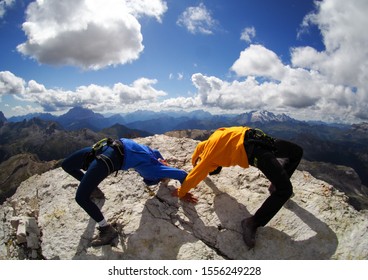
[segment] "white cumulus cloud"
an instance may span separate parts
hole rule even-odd
[[[114,85],[113,92],[119,95],[120,103],[124,104],[128,103],[128,104],[143,100],[154,101],[158,98],[162,96],[166,96],[168,94],[163,91],[157,90],[152,86],[157,83],[157,80],[153,80],[145,78],[141,78],[133,82],[133,84],[129,86],[119,83]]]
[[[12,73],[8,71],[1,71],[0,74],[0,97],[1,95],[12,94],[22,94],[24,91],[25,82],[23,79],[16,76]]]
[[[285,67],[281,61],[275,53],[261,45],[252,45],[241,52],[239,59],[235,61],[231,68],[237,75],[242,76],[259,76],[268,77],[274,79],[281,80],[285,73]]]
[[[0,95],[11,94],[28,101],[34,101],[45,109],[50,111],[77,106],[83,106],[99,111],[118,111],[122,109],[155,108],[159,110],[170,108],[194,109],[200,108],[225,112],[243,112],[248,110],[259,109],[287,113],[298,119],[344,122],[368,121],[368,38],[365,31],[368,21],[365,13],[368,9],[368,0],[325,0],[316,2],[316,10],[305,17],[301,27],[308,29],[312,24],[320,29],[325,49],[319,50],[309,46],[291,48],[291,64],[284,63],[275,52],[260,44],[251,44],[241,52],[230,68],[237,76],[232,80],[225,80],[221,78],[196,72],[191,78],[196,91],[185,96],[163,100],[168,94],[156,88],[158,81],[154,79],[140,78],[129,85],[117,83],[111,87],[95,85],[80,86],[75,90],[49,89],[35,81],[26,82],[10,72],[0,72]],[[28,41],[22,47],[39,61],[57,64],[68,63],[90,69],[131,61],[138,57],[143,48],[138,18],[145,15],[153,17],[159,21],[167,8],[163,1],[118,1],[123,13],[128,16],[123,19],[115,12],[104,22],[112,2],[118,5],[116,1],[74,1],[38,1],[28,7],[27,21],[23,27],[27,31]],[[193,33],[211,34],[216,22],[203,3],[195,7],[190,7],[182,14],[177,23]],[[241,39],[250,43],[255,34],[251,28],[243,30]],[[110,38],[113,46],[107,46],[103,40],[94,41],[96,34],[98,38]],[[118,41],[129,34],[131,40],[121,45]],[[71,5],[75,8],[72,12],[65,9]],[[170,79],[176,78],[176,74],[170,74]],[[97,17],[96,10],[101,10]]]
[[[325,50],[320,51],[308,46],[296,48],[292,49],[292,63],[294,67],[301,67],[317,71],[326,78],[328,82],[338,86],[341,85],[347,88],[338,94],[334,94],[331,98],[323,96],[328,100],[345,104],[351,107],[349,117],[353,116],[367,120],[368,118],[368,108],[366,104],[368,103],[368,87],[366,82],[368,78],[368,36],[366,36],[366,26],[368,26],[368,19],[365,12],[368,11],[368,2],[364,0],[347,1],[339,0],[325,0],[316,3],[318,8],[317,11],[306,16],[303,22],[303,27],[307,28],[311,25],[316,25],[320,29],[325,47]],[[338,106],[335,112],[328,112],[334,114],[340,111]],[[353,94],[347,94],[346,91],[353,91]]]
[[[16,0],[0,0],[0,19],[3,18],[7,10],[8,9],[14,5],[15,1]]]
[[[204,34],[213,34],[213,29],[217,26],[217,22],[212,16],[210,11],[206,7],[203,3],[200,3],[199,6],[193,7],[189,7],[178,17],[177,24],[184,27],[191,33],[195,34],[199,33]]]
[[[27,37],[27,41],[17,46],[19,52],[34,59],[43,64],[62,65],[71,65],[86,69],[100,69],[108,66],[129,63],[137,59],[144,48],[142,41],[141,27],[137,17],[143,15],[155,17],[159,21],[167,9],[166,3],[160,0],[123,1],[119,0],[65,0],[61,1],[43,0],[38,0],[29,5],[26,12],[26,21],[21,25]]]
[[[285,112],[299,119],[345,122],[357,122],[368,119],[368,86],[366,82],[368,77],[368,38],[365,34],[365,29],[368,24],[368,18],[364,15],[368,8],[368,2],[363,0],[351,1],[333,0],[316,1],[317,8],[315,12],[306,16],[302,24],[305,29],[314,24],[321,30],[325,50],[321,51],[308,46],[291,49],[291,65],[284,64],[277,54],[264,46],[252,44],[241,52],[239,57],[230,68],[239,78],[233,81],[225,81],[219,78],[198,73],[192,76],[192,81],[197,90],[195,98],[199,99],[202,106],[227,110],[237,110],[262,109]],[[246,35],[252,34],[244,31],[244,40],[249,39]]]
[[[166,12],[168,8],[166,2],[164,2],[160,0],[123,0],[123,1],[128,8],[129,12],[133,15],[139,17],[142,15],[151,16],[151,17],[155,17],[157,21],[162,22],[162,15]]]
[[[246,41],[247,43],[251,43],[253,38],[255,37],[256,33],[256,31],[254,27],[247,27],[242,30],[240,39]]]
[[[0,72],[0,95],[13,94],[15,98],[20,100],[34,103],[41,107],[48,112],[54,112],[71,108],[77,106],[82,106],[100,112],[105,112],[110,111],[117,112],[122,111],[128,106],[133,105],[138,107],[158,102],[159,98],[166,96],[167,93],[154,87],[157,82],[155,79],[140,78],[134,81],[131,85],[127,85],[120,83],[116,83],[111,87],[92,84],[85,86],[80,86],[73,90],[65,90],[57,88],[50,89],[34,80],[30,80],[27,84],[23,79],[17,77],[12,73],[8,71],[4,72]]]
[[[318,51],[308,46],[300,48],[295,48],[292,53],[292,62],[294,66],[313,69],[320,72],[327,77],[334,83],[340,83],[352,86],[359,87],[366,83],[368,76],[368,36],[366,36],[366,28],[368,25],[368,20],[366,13],[368,10],[368,2],[364,0],[345,1],[341,0],[325,0],[320,2],[316,2],[318,8],[317,12],[307,15],[302,23],[305,28],[311,25],[317,25],[322,33],[325,50]]]
[[[362,112],[366,105],[359,103],[358,95],[348,86],[338,83],[333,83],[324,75],[317,71],[283,64],[274,52],[258,45],[252,45],[241,53],[239,58],[231,68],[239,76],[244,78],[244,80],[225,81],[216,77],[196,73],[192,77],[192,81],[197,90],[197,94],[203,106],[214,107],[224,110],[233,110],[242,111],[257,109],[286,112],[299,119],[347,122],[352,122],[363,116]]]

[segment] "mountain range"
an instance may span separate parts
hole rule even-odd
[[[17,117],[12,117],[7,120],[0,111],[0,163],[5,162],[13,156],[21,154],[35,154],[40,161],[60,160],[77,149],[91,145],[98,140],[107,136],[114,138],[122,137],[127,138],[145,137],[155,134],[161,134],[175,132],[183,137],[199,140],[205,140],[217,127],[230,126],[251,126],[260,128],[274,137],[281,138],[295,142],[304,148],[304,159],[311,162],[320,162],[350,167],[357,173],[361,182],[357,182],[357,188],[362,189],[361,193],[366,193],[368,184],[368,123],[348,125],[340,124],[329,124],[317,122],[307,122],[296,120],[284,114],[277,115],[267,111],[253,111],[236,115],[214,115],[201,110],[191,112],[177,111],[164,111],[160,112],[146,111],[138,111],[126,114],[102,115],[81,107],[77,107],[70,110],[65,115],[57,116],[49,114],[36,114]],[[315,171],[326,169],[312,167],[310,171]],[[15,170],[5,170],[6,175]],[[3,166],[15,166],[11,165],[3,164]]]
[[[19,122],[36,118],[44,120],[57,122],[66,130],[78,130],[83,128],[87,128],[96,132],[116,124],[124,125],[132,129],[137,129],[145,131],[152,134],[161,134],[168,131],[184,129],[214,129],[220,126],[241,125],[248,123],[288,122],[292,123],[298,121],[284,114],[276,115],[267,111],[253,111],[236,115],[213,115],[208,112],[202,110],[198,110],[190,112],[180,111],[164,111],[158,112],[143,110],[139,110],[132,113],[122,114],[116,114],[105,116],[88,109],[80,107],[76,107],[71,109],[65,114],[58,116],[52,115],[48,113],[37,113],[8,118],[7,122]]]
[[[358,174],[363,184],[368,186],[368,136],[367,131],[368,123],[363,123],[350,125],[346,124],[331,124],[320,122],[309,122],[296,120],[285,114],[277,114],[267,111],[251,111],[240,114],[214,115],[203,110],[197,110],[189,112],[181,111],[163,111],[157,112],[145,110],[139,110],[131,113],[103,115],[81,107],[74,107],[64,114],[59,116],[48,114],[33,114],[9,118],[7,122],[16,122],[38,118],[43,120],[56,122],[66,131],[76,131],[87,128],[92,133],[112,134],[118,137],[142,137],[157,134],[162,134],[171,131],[200,129],[198,130],[212,131],[220,127],[237,126],[250,126],[257,127],[275,137],[296,142],[304,148],[304,158],[310,161],[324,162],[352,167]]]

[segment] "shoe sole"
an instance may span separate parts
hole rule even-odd
[[[117,235],[115,235],[110,239],[108,239],[110,240],[103,243],[101,243],[93,244],[93,240],[91,241],[90,246],[93,247],[99,247],[107,245],[113,245],[113,241],[117,238],[118,238],[118,233],[115,234]]]

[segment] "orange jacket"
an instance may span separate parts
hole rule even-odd
[[[197,186],[200,182],[206,178],[208,174],[220,166],[226,167],[238,165],[244,168],[248,168],[249,166],[248,160],[244,146],[244,140],[245,132],[251,128],[245,127],[230,127],[228,128],[220,128],[213,133],[207,140],[199,143],[196,148],[192,156],[192,163],[194,167],[189,173],[181,186],[178,190],[178,196],[183,197],[191,189]]]

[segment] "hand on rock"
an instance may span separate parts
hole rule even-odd
[[[181,200],[192,203],[194,204],[198,202],[198,200],[194,195],[190,193],[186,193],[183,197],[180,198]],[[178,189],[175,189],[172,193],[173,196],[178,197]]]

